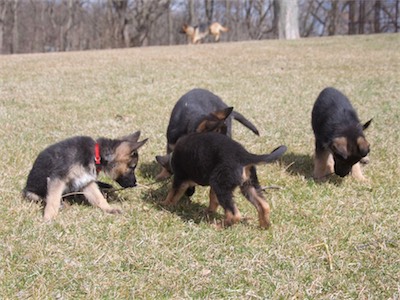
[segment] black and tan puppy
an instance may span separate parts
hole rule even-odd
[[[355,110],[346,96],[336,89],[332,88],[325,88],[318,97],[314,105],[312,112],[312,126],[315,136],[314,178],[321,181],[326,179],[326,176],[335,173],[341,177],[347,176],[350,172],[353,177],[359,180],[365,179],[361,171],[360,160],[366,156],[370,150],[370,146],[365,137],[363,131],[371,124],[372,118],[362,126]]]
[[[259,135],[257,128],[241,114],[223,102],[221,98],[209,91],[204,89],[193,89],[182,96],[177,102],[173,108],[167,130],[167,154],[173,151],[175,145],[179,138],[187,134],[195,132],[218,132],[231,137],[232,127],[232,119],[237,120],[256,134]],[[164,169],[157,175],[157,179],[163,179],[172,175]]]
[[[102,171],[109,176],[123,187],[133,187],[137,184],[134,172],[138,161],[138,150],[147,140],[138,141],[140,135],[139,131],[131,135],[118,139],[112,139],[100,138],[96,140],[86,136],[79,136],[70,138],[49,146],[39,154],[28,176],[27,182],[23,192],[24,196],[33,201],[45,200],[44,219],[46,221],[53,219],[57,216],[63,194],[70,192],[82,192],[90,203],[108,213],[120,213],[119,209],[111,207],[100,191],[96,181],[98,172]]]
[[[261,227],[266,228],[270,227],[270,208],[263,196],[256,172],[255,165],[274,161],[283,155],[286,150],[286,146],[280,146],[269,154],[261,155],[251,154],[240,144],[224,135],[213,132],[193,133],[180,138],[173,152],[163,157],[157,157],[157,160],[167,168],[171,168],[174,174],[172,187],[163,203],[165,205],[172,205],[177,203],[187,189],[196,185],[210,186],[210,202],[208,212],[215,212],[219,204],[225,211],[225,225],[229,226],[240,221],[241,215],[233,200],[233,190],[239,186],[243,195],[256,207]]]

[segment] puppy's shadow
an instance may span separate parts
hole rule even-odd
[[[287,172],[292,175],[302,176],[306,178],[307,179],[314,179],[312,178],[313,166],[313,160],[311,156],[309,155],[299,154],[291,152],[282,156],[281,161],[285,166]]]
[[[151,162],[149,163],[142,163],[139,168],[140,171],[143,177],[152,182],[148,189],[143,190],[141,197],[142,201],[152,204],[156,209],[173,213],[180,217],[183,221],[190,222],[197,224],[215,219],[222,219],[221,215],[217,213],[208,216],[205,212],[208,207],[191,199],[191,198],[185,195],[178,201],[177,205],[169,206],[162,205],[161,202],[165,200],[172,184],[172,177],[162,181],[156,181],[156,174],[160,173],[161,167],[157,162]],[[197,193],[201,192],[198,187],[197,187]]]
[[[124,198],[119,195],[118,192],[121,188],[120,186],[116,186],[113,182],[113,185],[103,181],[95,181],[99,189],[108,202],[123,202]],[[78,204],[79,205],[83,205],[90,206],[89,202],[82,192],[73,192],[62,195],[61,207]]]
[[[313,174],[313,169],[314,165],[312,156],[308,155],[301,154],[297,154],[292,152],[285,155],[281,158],[282,163],[286,166],[286,169],[289,174],[299,176],[303,176],[306,180],[314,181]],[[315,183],[320,183],[327,182],[331,183],[335,185],[339,185],[343,183],[343,179],[333,174],[326,177],[326,181],[317,182]]]
[[[142,176],[143,177],[154,181],[156,177],[157,173],[161,171],[161,166],[155,161],[151,161],[153,162],[140,162],[139,169],[140,172]]]

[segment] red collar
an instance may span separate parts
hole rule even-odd
[[[96,170],[98,174],[101,170],[101,163],[100,148],[98,143],[96,143],[95,146],[95,158]]]

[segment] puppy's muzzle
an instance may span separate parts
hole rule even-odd
[[[116,180],[116,182],[120,185],[125,188],[134,187],[136,186],[136,179],[134,174],[132,173],[130,173],[123,176],[118,177]]]

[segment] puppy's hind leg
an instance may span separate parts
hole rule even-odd
[[[46,201],[43,220],[47,222],[53,219],[57,216],[59,210],[62,197],[62,194],[66,186],[65,182],[59,179],[52,179],[48,178],[47,181],[47,192]]]
[[[218,200],[218,202],[223,208],[225,212],[225,216],[224,225],[226,226],[230,226],[241,221],[241,214],[239,210],[237,208],[233,200],[233,192],[231,191],[220,191],[216,190],[215,193]],[[215,204],[209,204],[212,208]]]
[[[245,181],[240,187],[242,193],[250,203],[254,205],[258,212],[259,221],[260,227],[265,228],[269,228],[271,224],[270,219],[270,206],[264,198],[258,180],[255,167],[253,167],[249,170],[251,171],[249,180]]]
[[[176,205],[185,192],[190,186],[191,185],[187,182],[184,182],[180,184],[176,185],[174,181],[173,186],[170,190],[165,200],[160,203],[163,205]]]
[[[209,205],[206,211],[207,214],[210,214],[215,213],[219,205],[217,197],[214,190],[211,188],[210,187],[209,200]]]
[[[121,213],[121,210],[113,207],[109,205],[109,204],[99,189],[97,184],[95,183],[97,182],[90,182],[83,190],[84,196],[86,197],[90,204],[96,207],[98,207],[105,212],[113,214],[117,214]]]

